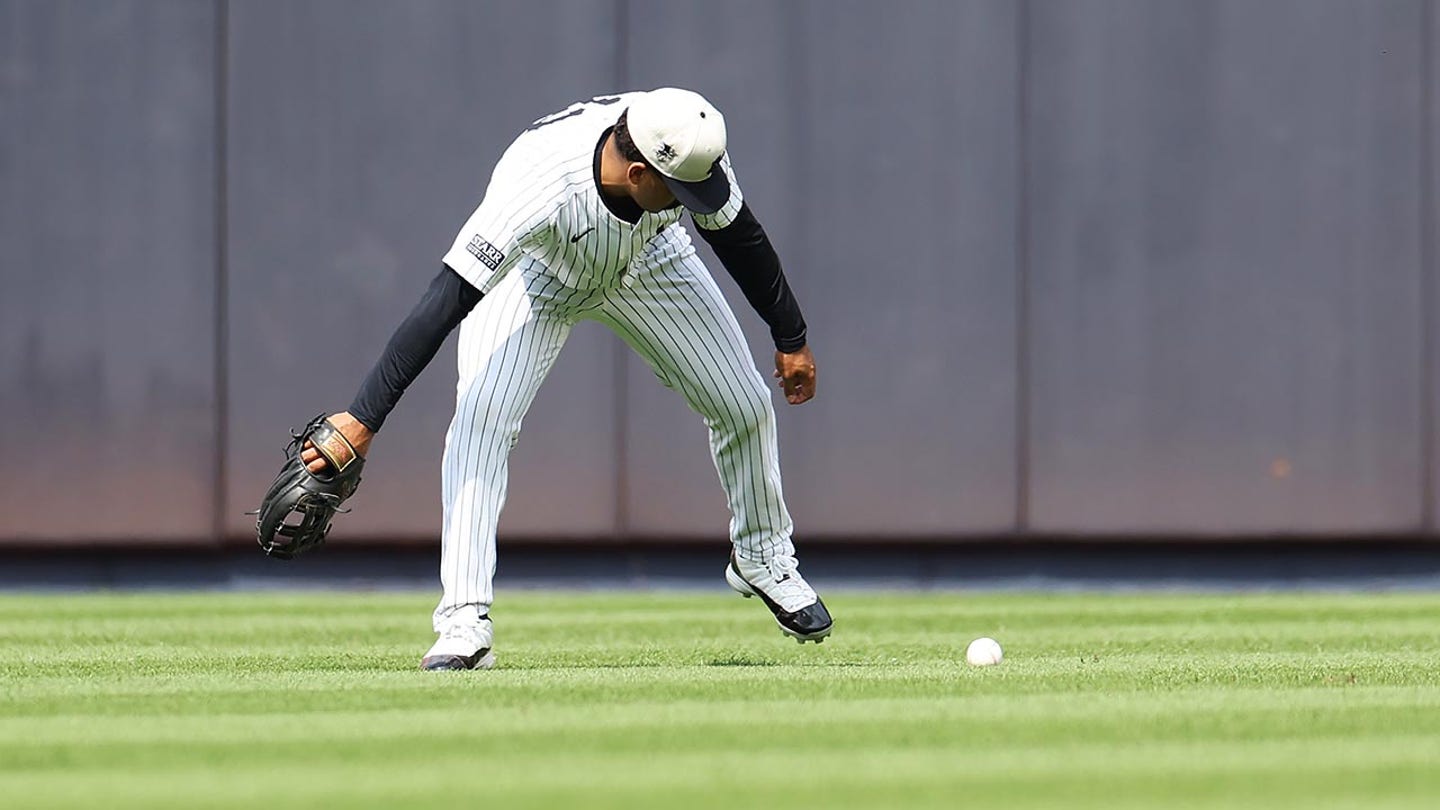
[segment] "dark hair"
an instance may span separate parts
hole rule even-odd
[[[613,129],[616,146],[623,157],[628,161],[641,163],[650,169],[650,164],[635,144],[628,130],[628,109],[621,113]]]

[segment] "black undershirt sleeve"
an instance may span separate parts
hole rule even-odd
[[[719,230],[696,229],[710,245],[728,272],[736,281],[746,298],[769,327],[777,349],[787,353],[798,351],[806,345],[806,325],[797,302],[786,280],[779,259],[764,230],[745,203],[731,224]]]
[[[348,412],[372,432],[378,432],[406,389],[429,363],[447,337],[481,299],[482,293],[446,265],[435,278],[416,306],[396,330],[378,361],[363,381]]]

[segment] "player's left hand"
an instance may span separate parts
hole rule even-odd
[[[792,405],[801,404],[813,398],[816,392],[816,367],[811,349],[807,346],[793,353],[776,352],[775,357],[776,370],[774,374],[785,394],[787,401]]]
[[[342,466],[352,454],[352,450],[362,458],[366,455],[374,434],[347,411],[329,416],[327,420],[349,442],[348,446],[337,437],[332,437],[332,441],[325,446],[327,450]],[[312,443],[307,440],[300,456],[308,471],[314,474],[320,474],[329,464],[326,459]]]

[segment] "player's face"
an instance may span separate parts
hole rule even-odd
[[[679,202],[660,177],[658,173],[640,163],[631,163],[627,177],[632,198],[643,210],[654,213],[672,207]]]

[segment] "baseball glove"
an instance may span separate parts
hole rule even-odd
[[[259,509],[246,514],[257,515],[256,530],[258,543],[268,556],[286,560],[323,544],[335,513],[348,512],[340,507],[358,488],[364,460],[347,439],[327,421],[327,414],[320,413],[300,432],[291,431],[292,438],[285,451],[286,461],[263,499]],[[329,464],[320,474],[309,472],[300,455],[308,443],[312,444]]]

